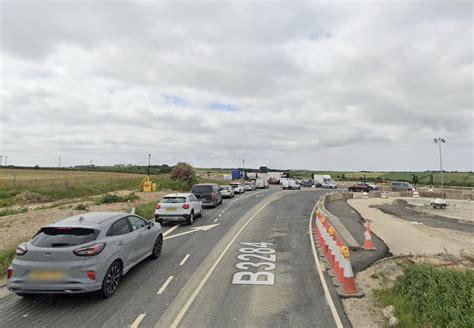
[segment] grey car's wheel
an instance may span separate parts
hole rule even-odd
[[[151,256],[152,259],[156,259],[160,257],[162,250],[163,240],[163,236],[160,234],[156,239],[154,244],[153,249]]]
[[[189,217],[186,221],[188,225],[192,225],[194,221],[194,212],[191,212],[190,216]]]
[[[118,261],[116,261],[111,264],[105,275],[102,283],[101,294],[104,298],[108,298],[112,296],[116,291],[119,285],[122,275],[122,264]]]

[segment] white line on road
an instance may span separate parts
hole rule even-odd
[[[180,266],[184,265],[186,261],[187,261],[190,256],[190,254],[187,254],[179,264]]]
[[[222,216],[222,213],[221,213],[217,216],[220,217]]]
[[[316,204],[310,216],[309,221],[309,233],[311,240],[311,244],[315,262],[323,287],[326,298],[326,302],[327,302],[329,306],[337,327],[342,328],[343,326],[340,318],[330,293],[325,279],[322,270],[316,250],[312,231],[313,233],[312,225],[313,221],[314,213],[318,205]]]
[[[217,222],[218,218],[215,218],[214,222]]]
[[[139,314],[138,316],[130,327],[131,328],[137,328],[143,319],[144,319],[145,315],[146,314]]]
[[[180,226],[180,224],[178,224],[174,226],[163,233],[163,237],[167,236],[169,234]]]
[[[176,317],[170,327],[177,327],[184,316],[209,278],[227,252],[238,237],[241,233],[252,220],[266,207],[271,203],[284,195],[283,194],[268,201],[255,212],[243,225],[234,236],[222,252],[214,263],[201,281]]]
[[[219,226],[219,224],[210,224],[212,225],[207,225],[196,227],[194,227],[187,231],[170,236],[165,237],[164,240],[172,239],[173,238],[188,234],[199,231],[207,231],[215,227]]]
[[[170,283],[174,277],[175,276],[170,276],[165,282],[162,286],[158,291],[157,294],[159,295],[163,293],[166,288]]]

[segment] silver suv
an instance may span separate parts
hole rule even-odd
[[[415,190],[414,186],[409,183],[405,182],[398,182],[394,181],[392,182],[391,183],[391,190],[395,192],[398,191],[413,191]]]
[[[7,289],[21,296],[36,294],[80,293],[98,291],[107,298],[113,295],[116,291],[122,276],[138,263],[148,257],[156,259],[160,256],[162,248],[163,238],[160,224],[147,221],[136,215],[124,213],[104,212],[92,212],[82,214],[65,219],[44,227],[28,242],[17,247],[16,256],[8,270],[7,277]]]

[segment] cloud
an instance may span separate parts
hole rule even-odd
[[[354,3],[313,4],[309,3],[159,2],[1,2],[1,35],[0,154],[8,154],[10,163],[21,165],[54,165],[60,155],[65,165],[88,163],[91,158],[96,164],[131,163],[145,164],[149,152],[157,163],[174,163],[184,160],[198,166],[238,166],[244,156],[249,166],[260,166],[319,169],[386,169],[391,170],[428,169],[437,168],[437,154],[431,140],[438,135],[446,138],[446,169],[473,170],[473,98],[472,3],[428,3],[424,2],[364,4]]]

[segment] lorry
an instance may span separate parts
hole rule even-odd
[[[267,179],[258,177],[256,180],[256,187],[259,189],[267,189],[269,188],[269,184],[267,180]]]
[[[280,172],[268,172],[268,180],[270,184],[279,184],[280,182],[281,176],[282,178],[282,173]]]
[[[281,184],[283,189],[287,189],[291,190],[296,189],[300,189],[301,187],[295,180],[290,178],[286,178],[281,180]]]
[[[240,170],[232,170],[232,180],[237,180],[242,178],[242,174]]]

